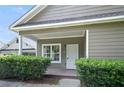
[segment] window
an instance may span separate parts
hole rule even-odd
[[[52,59],[52,63],[61,63],[61,44],[43,44],[42,47],[42,56],[44,56]]]

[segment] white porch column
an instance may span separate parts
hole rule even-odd
[[[89,32],[90,31],[86,30],[86,58],[89,58]]]
[[[19,34],[18,38],[19,42],[19,48],[18,55],[22,55],[22,36]]]
[[[38,56],[38,39],[36,42],[36,56]]]

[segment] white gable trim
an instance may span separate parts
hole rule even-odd
[[[47,7],[47,5],[37,5],[39,6],[35,6],[32,10],[27,13],[17,21],[13,24],[11,25],[10,29],[11,29],[15,26],[22,22],[25,23],[27,22],[41,11]]]
[[[124,16],[115,16],[117,17],[113,17],[101,18],[96,19],[82,20],[78,21],[64,22],[59,23],[47,24],[43,24],[39,25],[41,24],[37,25],[27,26],[18,27],[14,27],[11,29],[18,32],[19,31],[24,31],[38,29],[54,28],[63,27],[73,26],[80,25],[85,25],[94,24],[103,23],[112,22],[123,21],[124,20]]]

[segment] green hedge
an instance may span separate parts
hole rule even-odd
[[[4,79],[7,78],[17,78],[21,80],[34,79],[41,79],[43,76],[47,68],[50,64],[50,59],[41,57],[29,56],[18,56],[13,55],[9,56],[0,56],[0,78]]]
[[[102,87],[106,86],[107,87],[119,87],[124,86],[124,60],[115,60],[99,59],[86,59],[82,58],[76,61],[77,73],[79,77],[79,78],[81,81],[82,85],[89,86],[94,87],[92,86],[98,87],[102,86]]]

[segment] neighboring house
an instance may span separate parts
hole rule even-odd
[[[0,49],[0,54],[6,55],[11,54],[18,54],[19,43],[17,42],[19,42],[18,39],[19,38],[15,38],[7,44],[3,46],[1,50]],[[26,40],[27,39],[23,38],[23,42],[24,40],[22,48],[23,50],[23,55],[35,55],[36,51],[35,53],[35,48],[30,44],[32,43],[26,42]]]
[[[5,44],[1,41],[0,42],[0,51]]]
[[[80,57],[91,58],[95,58],[116,59],[124,59],[124,6],[115,5],[108,5],[100,6],[94,5],[90,6],[84,5],[80,6],[60,5],[62,6],[54,5],[49,5],[47,6],[38,6],[34,7],[31,11],[26,14],[11,26],[11,30],[12,30],[19,33],[19,42],[20,40],[19,54],[22,54],[22,46],[21,48],[22,43],[21,39],[23,35],[24,36],[37,41],[37,55],[46,56],[52,58],[52,63],[54,63],[50,66],[54,68],[71,69],[75,69],[75,59],[82,58]]]

